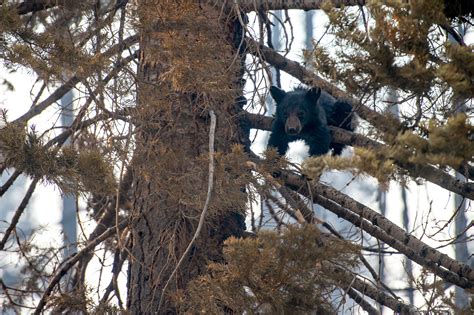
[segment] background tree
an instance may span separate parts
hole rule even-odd
[[[454,27],[455,23],[471,25],[473,11],[469,1],[444,2],[439,0],[409,1],[269,1],[181,1],[153,0],[135,2],[121,1],[42,1],[2,2],[2,40],[0,53],[5,70],[34,72],[37,80],[32,89],[32,106],[18,117],[9,117],[10,102],[5,105],[0,135],[1,171],[10,174],[0,189],[2,197],[22,174],[30,178],[30,186],[11,217],[1,227],[0,250],[23,263],[23,281],[14,285],[2,281],[4,309],[32,308],[37,315],[44,310],[94,312],[126,310],[132,313],[226,313],[343,312],[348,297],[368,313],[377,314],[381,305],[401,313],[456,309],[445,288],[449,285],[472,291],[474,272],[467,262],[457,261],[436,248],[470,240],[467,231],[431,246],[360,201],[318,179],[329,168],[375,177],[386,189],[390,181],[407,185],[411,181],[429,181],[470,201],[474,196],[473,176],[472,112],[474,53]],[[334,141],[355,147],[350,157],[336,158],[327,156],[308,158],[300,168],[270,151],[263,156],[252,153],[250,129],[269,130],[273,118],[255,113],[265,112],[264,97],[272,80],[271,66],[310,86],[320,87],[334,97],[350,102],[363,122],[356,134],[331,126]],[[41,209],[26,209],[39,184],[53,184],[66,194],[79,195],[85,212],[80,212],[78,252],[66,258],[60,248],[34,243],[34,235],[23,235],[17,227],[23,213]],[[414,282],[426,298],[423,304],[412,305],[400,298],[372,266],[371,256],[397,253],[425,268]],[[305,66],[284,56],[290,51],[294,36],[289,10],[324,10],[330,22],[325,32],[333,41],[314,40],[314,48],[305,52]],[[271,218],[280,229],[246,232],[244,220],[254,201],[265,200]],[[58,117],[56,102],[73,89],[77,92],[75,119],[64,127],[54,119],[41,124],[40,117]],[[313,202],[349,222],[358,233],[338,231],[313,213]],[[286,40],[282,54],[268,45],[273,23],[279,24]],[[397,91],[400,116],[396,118],[386,110],[395,104],[384,102],[387,91]],[[91,271],[99,269],[99,283],[87,279]],[[127,293],[119,279],[127,268]],[[444,231],[454,222],[451,218],[437,230]],[[280,19],[269,10],[286,10]],[[263,219],[250,211],[251,223]],[[105,286],[101,275],[112,273]],[[447,43],[449,33],[458,44]],[[456,107],[462,104],[466,109],[460,114]],[[457,180],[453,173],[458,172],[465,177]],[[66,273],[73,277],[65,283]]]

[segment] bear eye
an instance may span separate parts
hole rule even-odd
[[[298,115],[299,118],[301,118],[305,116],[305,112],[303,111],[298,111],[297,115]]]

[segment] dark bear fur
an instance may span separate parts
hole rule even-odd
[[[326,154],[332,149],[333,155],[340,155],[345,145],[331,142],[332,140],[328,125],[332,125],[345,129],[349,131],[353,131],[353,121],[352,106],[347,103],[335,100],[328,94],[317,88],[306,89],[298,88],[293,91],[286,92],[273,85],[270,89],[270,94],[276,102],[276,116],[272,126],[272,132],[268,144],[269,147],[275,147],[280,155],[284,155],[288,149],[288,143],[297,140],[304,140],[309,147],[309,152],[310,156],[314,156]]]

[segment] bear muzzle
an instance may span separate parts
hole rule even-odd
[[[285,125],[285,132],[289,135],[297,135],[301,132],[302,128],[301,122],[297,116],[291,116],[287,118]]]

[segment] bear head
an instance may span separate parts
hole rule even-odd
[[[276,102],[277,109],[276,112],[276,119],[279,119],[284,125],[285,133],[292,136],[296,136],[300,134],[306,126],[314,122],[314,118],[319,116],[317,102],[321,94],[321,90],[319,88],[303,89],[298,89],[294,91],[287,92],[275,86],[271,86],[270,93],[272,97]]]

